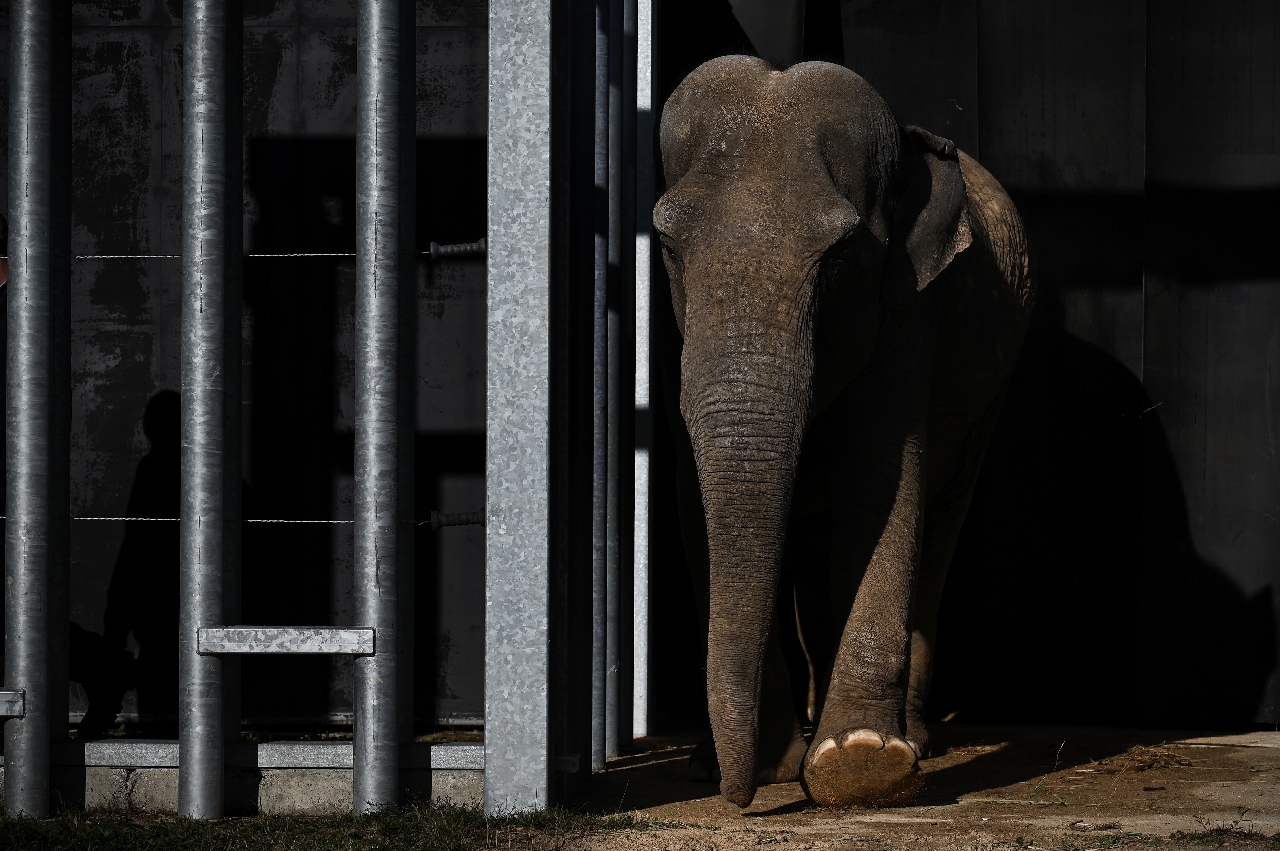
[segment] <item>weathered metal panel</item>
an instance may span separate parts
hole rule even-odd
[[[1228,0],[1207,4],[1185,0],[1163,0],[1149,5],[1150,26],[1148,175],[1153,181],[1188,186],[1245,188],[1280,185],[1280,110],[1276,110],[1280,87],[1280,49],[1276,49],[1280,20],[1280,6],[1269,0]]]
[[[244,130],[246,138],[295,133],[301,129],[298,111],[298,92],[301,85],[300,32],[293,27],[246,26],[244,34]]]
[[[437,578],[434,604],[435,616],[434,664],[435,670],[435,717],[453,724],[483,724],[484,692],[484,635],[485,529],[476,525],[443,529],[432,533],[437,551]],[[482,474],[447,474],[440,477],[437,500],[442,512],[457,512],[483,509],[485,481]]]
[[[1082,0],[1070,4],[1041,0],[983,0],[977,19],[977,81],[980,94],[978,158],[1008,189],[1141,191],[1144,181],[1146,117],[1146,3],[1141,0]]]
[[[252,0],[244,5],[244,19],[246,26],[271,26],[278,27],[297,26],[300,20],[302,3],[298,0]]]
[[[1280,373],[1280,266],[1275,253],[1275,211],[1280,198],[1280,8],[1266,0],[1197,4],[1174,0],[1149,5],[1149,108],[1144,381],[1155,409],[1150,414],[1163,439],[1144,461],[1147,471],[1163,471],[1163,490],[1178,493],[1178,511],[1165,510],[1156,493],[1147,509],[1147,571],[1158,578],[1146,590],[1149,628],[1141,686],[1150,713],[1193,715],[1222,724],[1280,720],[1280,630],[1280,522],[1280,467],[1276,464],[1280,417],[1275,390]],[[1209,667],[1218,672],[1213,690],[1178,687],[1178,672]],[[1191,624],[1171,624],[1166,615],[1189,600],[1197,615]]]
[[[356,36],[353,16],[343,24],[326,26],[322,29],[305,26],[299,32],[300,45],[298,77],[300,81],[298,132],[308,135],[354,136],[356,127]]]
[[[420,26],[417,31],[418,47],[416,81],[418,104],[417,127],[419,136],[466,138],[484,138],[487,118],[487,62],[487,31],[481,26]]]
[[[487,25],[488,3],[484,0],[429,0],[425,2],[419,1],[416,10],[416,22],[419,27],[430,26],[474,27],[484,29]]]

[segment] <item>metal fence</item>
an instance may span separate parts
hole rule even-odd
[[[651,16],[633,0],[492,0],[490,5],[489,220],[487,240],[468,246],[431,246],[432,257],[488,249],[488,342],[485,806],[489,813],[543,807],[572,791],[556,777],[590,774],[644,726],[645,536],[631,516],[645,517],[647,455],[626,461],[624,447],[634,443],[630,395],[647,408],[648,239],[642,226],[653,191],[636,190],[636,142],[647,147],[653,124],[635,100],[651,84],[647,61],[637,65],[637,21]],[[239,657],[247,653],[351,654],[356,658],[353,807],[361,813],[397,804],[401,753],[412,737],[413,617],[413,424],[415,91],[413,0],[357,0],[356,615],[358,628],[239,627],[241,498],[240,396],[241,234],[241,7],[235,0],[183,0],[182,413],[179,814],[208,820],[223,815],[227,743],[240,737]],[[11,212],[8,368],[5,687],[3,691],[5,815],[43,817],[50,809],[50,743],[67,736],[70,455],[70,2],[15,0],[11,6],[10,186]],[[585,151],[571,151],[574,138],[590,138],[590,172],[570,176]],[[558,42],[575,57],[570,70],[553,69],[552,50]],[[589,352],[590,373],[566,382],[572,360]],[[566,453],[588,449],[590,464],[573,466]],[[589,637],[587,654],[568,646],[578,636]]]

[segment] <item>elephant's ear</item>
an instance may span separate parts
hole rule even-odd
[[[894,200],[890,252],[887,271],[894,282],[918,291],[923,289],[947,267],[956,255],[971,244],[971,236],[965,183],[961,173],[957,149],[953,142],[936,136],[918,127],[909,126],[902,130],[902,145],[899,180]]]

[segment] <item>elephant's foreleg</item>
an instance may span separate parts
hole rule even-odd
[[[932,677],[938,615],[948,567],[958,538],[972,493],[973,481],[969,481],[962,493],[952,495],[926,510],[920,572],[915,599],[915,610],[911,640],[910,668],[905,717],[906,737],[923,757],[931,753],[930,739],[923,712]]]
[[[922,755],[931,753],[929,733],[923,717],[932,678],[938,614],[949,566],[970,505],[987,445],[995,428],[1007,389],[1006,382],[968,433],[953,438],[936,413],[931,418],[929,436],[933,477],[940,484],[928,487],[929,501],[925,509],[920,574],[915,600],[915,609],[911,642],[910,673],[906,712],[906,733]]]
[[[922,784],[916,753],[904,738],[904,719],[908,672],[910,608],[918,556],[923,454],[921,440],[908,438],[900,448],[889,503],[880,507],[865,504],[854,514],[833,550],[855,558],[866,552],[868,540],[874,542],[841,637],[814,742],[807,755],[804,773],[806,788],[815,801],[828,806],[903,804]],[[872,480],[878,475],[866,469],[862,471]]]

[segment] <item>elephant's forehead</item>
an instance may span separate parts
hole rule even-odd
[[[894,125],[892,115],[878,94],[857,74],[841,66],[819,62],[802,63],[785,71],[775,71],[757,60],[747,61],[745,57],[731,57],[710,63],[695,71],[682,85],[679,110],[686,131],[703,137],[703,155],[741,156],[751,149],[777,147],[784,150],[820,145],[823,139],[836,134],[856,143],[857,138],[886,124]]]

